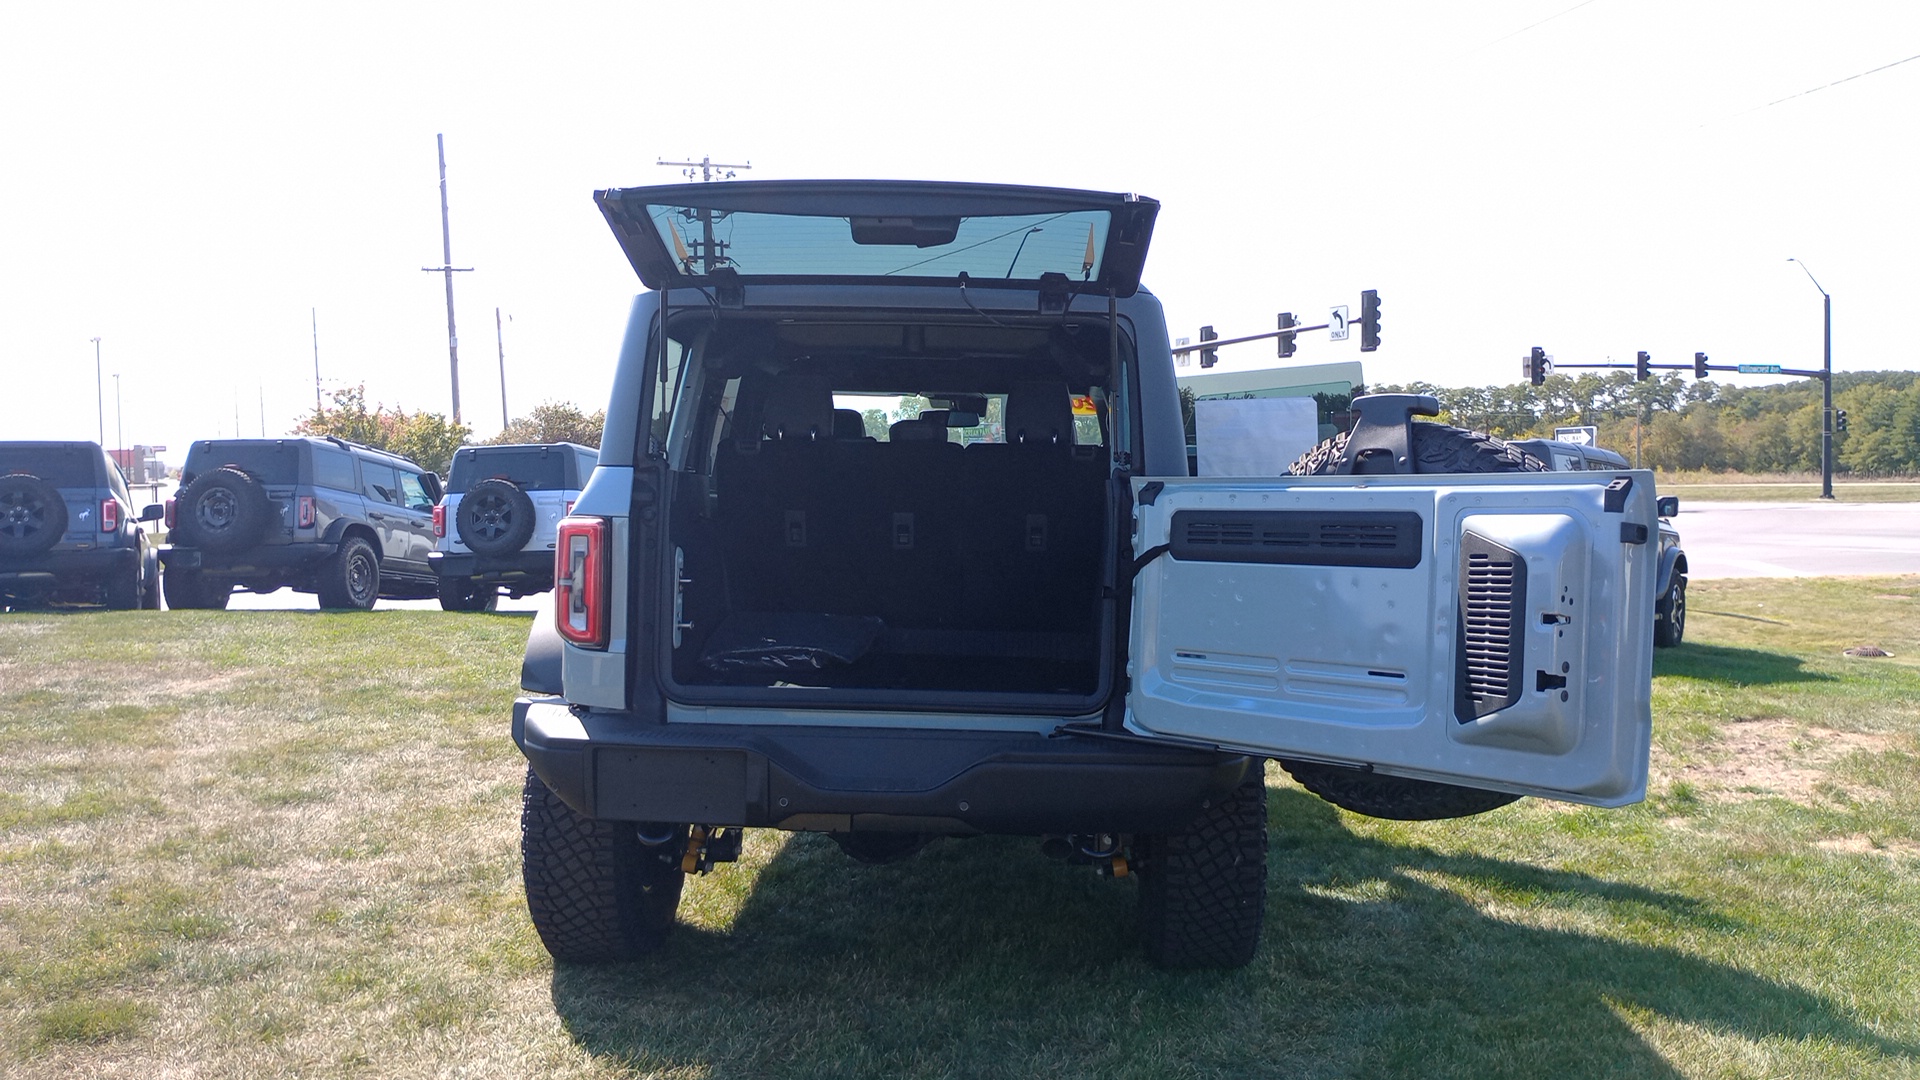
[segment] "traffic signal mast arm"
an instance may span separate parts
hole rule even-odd
[[[1714,371],[1753,374],[1776,374],[1802,377],[1823,378],[1825,374],[1822,370],[1793,369],[1767,364],[1728,365],[1690,362],[1685,364],[1667,364],[1649,363],[1645,366],[1650,370],[1695,371],[1697,378],[1700,371]],[[1555,361],[1553,365],[1554,370],[1565,368],[1634,370],[1639,366],[1635,363],[1566,363]]]
[[[1323,323],[1316,325],[1296,326],[1283,330],[1271,331],[1239,337],[1208,340],[1195,344],[1176,346],[1172,349],[1172,353],[1177,356],[1223,346],[1261,340],[1274,339],[1286,334],[1328,329],[1332,323]]]

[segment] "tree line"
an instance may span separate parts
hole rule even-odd
[[[1816,472],[1821,468],[1822,387],[1816,378],[1756,387],[1737,387],[1666,372],[1638,382],[1629,371],[1548,376],[1540,387],[1525,382],[1501,386],[1446,388],[1423,382],[1373,387],[1370,392],[1431,394],[1440,401],[1443,421],[1505,438],[1552,437],[1556,426],[1597,426],[1601,445],[1633,458],[1637,440],[1641,465],[1665,471],[1719,471],[1745,473]],[[1847,429],[1834,434],[1835,472],[1867,476],[1908,476],[1920,474],[1920,372],[1835,372],[1833,406],[1846,412]],[[1322,403],[1337,413],[1347,402],[1336,400]]]
[[[467,425],[452,423],[444,414],[421,411],[409,412],[401,406],[369,402],[364,384],[334,391],[332,406],[318,408],[293,428],[292,435],[334,436],[399,455],[446,477],[455,451],[471,443],[472,431]],[[492,445],[570,442],[598,448],[605,422],[604,409],[589,414],[569,402],[547,402],[533,408],[528,415],[511,420],[501,433],[479,445]]]

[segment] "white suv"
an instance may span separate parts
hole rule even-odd
[[[552,589],[557,524],[571,509],[596,464],[598,450],[570,443],[473,446],[457,452],[452,462],[446,494],[434,511],[435,551],[429,556],[443,609],[451,611],[492,611],[503,587],[513,598]]]

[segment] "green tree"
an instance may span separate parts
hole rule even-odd
[[[390,408],[378,403],[369,408],[363,384],[333,392],[333,406],[318,409],[293,428],[293,435],[333,436],[400,455],[445,476],[453,455],[471,434],[468,427],[452,423],[441,413],[409,412],[398,406]]]
[[[605,423],[605,411],[600,409],[588,415],[575,404],[549,401],[536,407],[526,416],[513,419],[500,434],[487,441],[493,445],[569,442],[595,448],[599,448]]]

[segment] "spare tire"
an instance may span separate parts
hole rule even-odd
[[[455,515],[456,532],[461,542],[474,553],[484,555],[505,555],[521,550],[532,537],[535,529],[535,509],[531,498],[510,480],[489,478],[473,485],[461,499]]]
[[[273,514],[272,507],[260,482],[237,467],[227,465],[199,475],[181,491],[176,506],[175,542],[216,552],[235,552],[255,543]]]
[[[1478,814],[1509,804],[1520,797],[1514,794],[1378,774],[1359,769],[1281,759],[1280,763],[1306,790],[1341,808],[1368,816],[1397,820],[1437,820]],[[1548,471],[1546,466],[1518,449],[1487,435],[1439,423],[1417,422],[1412,425],[1411,441],[1416,474]],[[1333,473],[1346,448],[1350,433],[1343,432],[1311,449],[1289,468],[1292,475],[1317,475]]]
[[[16,556],[38,554],[53,547],[64,534],[69,519],[64,499],[53,485],[38,477],[27,473],[13,473],[0,477],[0,554]]]

